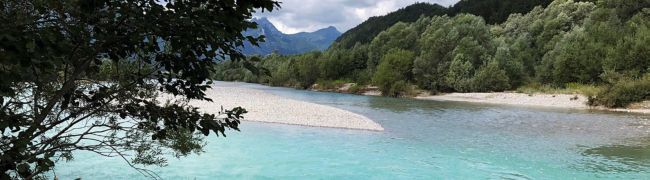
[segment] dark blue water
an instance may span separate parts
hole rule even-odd
[[[181,159],[171,158],[168,167],[147,167],[166,179],[650,179],[650,116],[596,111],[531,108],[374,97],[302,91],[285,88],[274,88],[257,85],[233,83],[220,83],[220,85],[256,88],[284,97],[337,107],[364,115],[379,123],[386,129],[382,132],[364,131],[245,122],[241,132],[230,132],[227,138],[209,137],[205,153]],[[77,153],[76,160],[66,163],[59,163],[55,171],[59,177],[66,179],[80,177],[87,179],[142,179],[146,178],[129,167],[121,159],[100,157],[89,153]]]

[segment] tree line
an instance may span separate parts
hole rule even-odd
[[[292,56],[269,55],[254,65],[268,70],[270,76],[257,76],[238,68],[240,64],[229,62],[219,64],[221,70],[215,77],[220,80],[256,82],[279,86],[290,86],[306,88],[320,80],[341,80],[378,86],[385,96],[399,96],[411,86],[436,93],[447,92],[486,92],[512,90],[524,86],[542,85],[562,88],[574,83],[598,86],[600,90],[589,95],[591,104],[613,107],[622,107],[631,103],[647,99],[650,94],[650,0],[619,1],[615,0],[603,0],[596,2],[578,2],[571,0],[556,0],[546,7],[537,7],[525,14],[512,14],[502,24],[490,25],[480,16],[461,14],[453,17],[445,15],[441,16],[423,17],[412,23],[399,22],[377,35],[368,43],[356,43],[352,48],[332,47],[324,52],[314,52]]]
[[[476,15],[484,18],[488,24],[498,24],[504,22],[511,13],[525,13],[537,6],[545,7],[553,1],[551,0],[463,0],[449,7],[444,7],[438,4],[420,3],[413,4],[383,16],[372,17],[341,35],[332,46],[335,47],[352,48],[357,43],[369,43],[375,36],[399,22],[411,23],[416,21],[421,17],[425,17],[440,16],[444,15],[453,16],[463,13]]]

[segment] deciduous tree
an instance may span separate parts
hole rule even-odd
[[[246,40],[256,44],[262,37],[245,37],[240,33],[248,28],[254,28],[255,24],[248,21],[256,10],[273,10],[280,6],[277,1],[269,0],[174,0],[168,1],[146,0],[89,0],[67,1],[25,0],[5,0],[0,3],[0,99],[0,179],[17,178],[33,179],[52,169],[57,161],[73,159],[75,151],[89,151],[106,156],[128,157],[128,164],[163,165],[167,162],[161,155],[170,152],[178,157],[201,151],[201,136],[225,134],[226,129],[238,129],[239,121],[246,111],[241,108],[223,110],[221,115],[203,113],[199,110],[184,103],[188,100],[200,100],[211,101],[204,92],[210,87],[209,78],[214,71],[216,61],[225,59],[238,60],[244,58],[238,49]],[[169,103],[162,102],[158,94],[176,95],[180,100]],[[152,177],[147,171],[140,171]]]

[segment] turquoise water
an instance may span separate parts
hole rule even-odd
[[[242,86],[259,89],[285,97],[338,107],[365,115],[381,124],[387,130],[379,132],[244,122],[241,132],[230,132],[227,138],[210,137],[205,153],[180,159],[171,158],[168,167],[147,167],[165,179],[650,179],[650,116],[591,111],[515,107],[371,97],[329,93],[312,92],[247,84],[221,83],[228,86]],[[58,164],[54,172],[62,179],[80,178],[87,179],[147,179],[136,171],[130,168],[121,159],[100,157],[93,154],[80,152],[74,161]]]

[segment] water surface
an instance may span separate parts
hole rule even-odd
[[[250,122],[244,122],[241,132],[230,132],[227,138],[209,137],[205,153],[180,159],[170,159],[169,167],[147,167],[166,179],[379,179],[650,179],[650,116],[646,115],[604,112],[598,111],[554,109],[401,99],[303,91],[239,83],[219,83],[219,85],[245,87],[259,89],[284,97],[337,107],[364,115],[381,124],[386,130],[379,132],[297,126]],[[85,179],[146,179],[128,166],[121,159],[100,157],[93,154],[80,152],[74,161],[58,164],[54,172],[63,179],[81,177]]]

